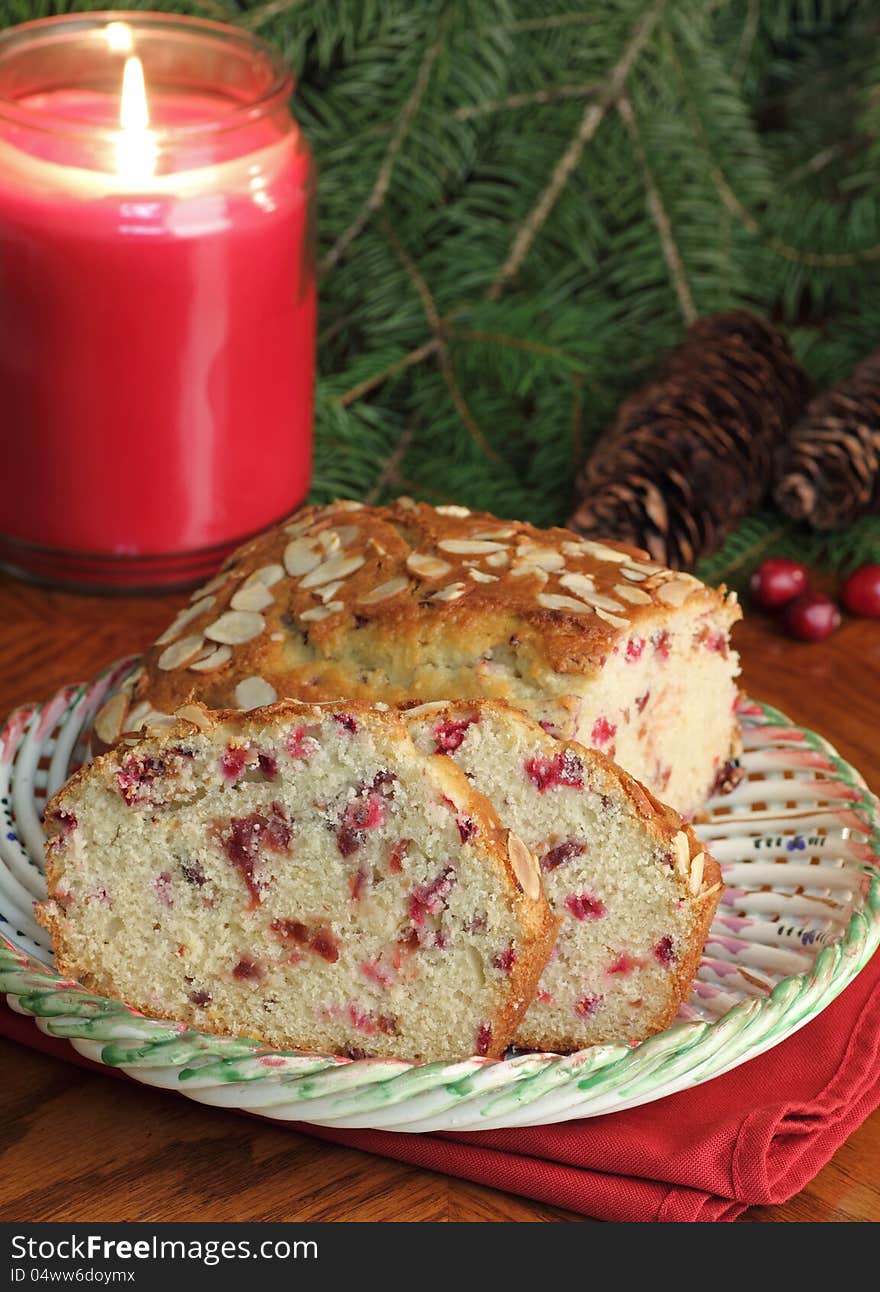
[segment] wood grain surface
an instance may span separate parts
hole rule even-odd
[[[83,1070],[0,1039],[3,1086],[0,1095],[0,1220],[232,1220],[583,1221],[582,1216],[312,1139],[281,1127],[194,1104],[177,1096]],[[826,735],[877,791],[880,779],[880,622],[848,621],[829,642],[810,646],[789,642],[769,620],[754,614],[737,631],[745,689]],[[28,586],[0,575],[0,713],[26,700],[43,698],[63,683],[91,678],[100,668],[147,645],[186,597],[97,598],[68,595]],[[744,1221],[880,1221],[880,1111],[856,1132],[809,1186],[784,1206],[750,1209]]]

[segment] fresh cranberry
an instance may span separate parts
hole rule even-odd
[[[360,848],[365,841],[366,833],[381,826],[384,820],[384,805],[381,796],[371,789],[362,786],[359,792],[359,796],[347,804],[337,831],[337,844],[340,854],[344,857],[350,856]]]
[[[376,1027],[369,1013],[358,1008],[354,1003],[349,1006],[349,1018],[351,1023],[356,1029],[369,1035],[375,1033]]]
[[[788,603],[784,612],[784,621],[786,629],[792,637],[805,641],[820,641],[829,637],[839,626],[841,619],[840,612],[836,604],[826,596],[814,591],[807,591]]]
[[[653,952],[654,956],[659,963],[666,967],[672,964],[675,958],[672,938],[667,935],[660,939],[653,948]]]
[[[291,758],[308,761],[313,757],[318,748],[318,744],[313,738],[306,736],[304,728],[298,728],[288,734],[285,742],[287,750]]]
[[[341,728],[350,734],[356,734],[359,729],[357,721],[354,716],[348,713],[341,712],[333,715],[335,721]]]
[[[759,607],[766,610],[773,610],[785,605],[806,591],[808,584],[808,573],[803,565],[791,559],[778,557],[765,559],[754,572],[750,580],[749,589],[752,601]]]
[[[441,720],[434,728],[434,738],[437,752],[450,754],[459,749],[470,726],[479,721],[479,715],[465,719],[455,720],[451,719]]]
[[[197,990],[189,993],[189,999],[195,1006],[203,1006],[212,1002],[213,998],[210,992],[203,990]]]
[[[383,1034],[391,1036],[398,1035],[397,1019],[392,1016],[383,1014],[376,1017],[376,1025]]]
[[[606,913],[606,908],[602,902],[590,894],[584,893],[582,894],[572,894],[565,898],[565,906],[576,919],[580,921],[587,919],[597,919],[603,917]]]
[[[260,769],[266,778],[273,781],[277,779],[279,770],[277,759],[272,755],[261,753],[258,756],[258,764]]]
[[[473,818],[457,816],[456,823],[462,843],[468,842],[477,832],[477,825]]]
[[[639,660],[644,650],[645,644],[645,639],[638,637],[633,637],[628,641],[625,654],[625,660],[629,663],[634,663]]]
[[[587,850],[587,844],[574,840],[566,840],[548,851],[541,860],[541,868],[545,871],[553,871],[574,857],[583,855]]]
[[[366,872],[363,868],[359,868],[356,873],[349,878],[349,885],[351,897],[353,901],[359,901],[366,883],[367,877]]]
[[[452,867],[447,867],[434,880],[416,887],[410,896],[408,905],[409,917],[414,925],[420,927],[424,925],[426,913],[436,915],[446,909],[446,900],[458,878]]]
[[[714,653],[718,653],[724,658],[728,658],[728,644],[726,634],[722,631],[713,631],[704,626],[698,635],[697,644]]]
[[[339,941],[332,932],[325,927],[321,926],[314,930],[302,922],[288,919],[274,919],[271,924],[272,930],[281,941],[293,942],[298,945],[304,946],[331,963],[335,963],[339,956]]]
[[[567,748],[555,754],[551,757],[536,755],[526,760],[524,767],[528,777],[536,786],[539,792],[543,793],[550,788],[561,786],[583,790],[583,762]]]
[[[274,933],[283,941],[290,941],[300,945],[307,944],[309,937],[309,930],[307,925],[301,922],[288,919],[275,918],[270,925]]]
[[[309,949],[330,963],[335,963],[339,957],[339,941],[330,931],[324,928],[319,928],[309,941]]]
[[[231,819],[229,833],[223,840],[223,845],[229,859],[239,871],[251,896],[251,909],[261,902],[261,888],[255,877],[255,865],[260,861],[264,847],[278,854],[288,851],[292,837],[289,819],[281,804],[273,803],[268,813],[256,812],[246,817]]]
[[[492,1042],[492,1029],[490,1024],[486,1022],[482,1022],[478,1025],[476,1040],[476,1054],[483,1057],[487,1054]]]
[[[365,977],[385,990],[395,982],[393,974],[377,959],[363,962],[360,967]]]
[[[640,715],[642,713],[650,698],[650,690],[645,692],[642,696],[636,698],[635,703],[637,711]]]
[[[618,974],[626,976],[641,966],[641,962],[634,958],[624,951],[620,953],[604,972],[609,976]]]
[[[856,616],[875,618],[880,617],[880,564],[874,563],[864,565],[851,574],[844,583],[842,590],[842,598],[846,609]]]
[[[127,805],[132,806],[148,798],[148,791],[156,779],[162,777],[166,772],[165,764],[161,759],[131,755],[124,762],[116,777],[120,792]]]
[[[616,724],[610,723],[604,716],[597,719],[593,726],[591,733],[591,743],[596,746],[601,747],[610,742],[616,734],[617,730]]]
[[[411,841],[408,839],[400,839],[395,842],[392,848],[389,856],[388,867],[390,873],[397,874],[402,872],[402,863],[407,857]]]
[[[153,882],[153,888],[159,903],[169,909],[173,908],[174,903],[173,896],[171,876],[169,872],[161,872]]]
[[[604,997],[600,995],[588,994],[575,1002],[574,1010],[578,1017],[582,1019],[586,1019],[594,1014],[604,1001]]]
[[[248,753],[246,748],[239,746],[229,746],[220,757],[220,767],[225,779],[234,780],[242,775],[247,761]]]
[[[509,943],[505,949],[494,956],[492,962],[493,966],[505,975],[509,975],[514,965],[517,963],[518,957],[512,943]]]
[[[670,637],[668,631],[664,629],[652,635],[651,642],[657,654],[664,660],[668,660],[670,656]]]
[[[236,965],[233,970],[233,977],[239,980],[253,980],[258,981],[262,979],[265,971],[260,964],[248,956],[242,956]]]
[[[737,759],[729,759],[722,765],[717,773],[710,792],[710,796],[729,793],[741,782],[745,775],[745,769],[741,767]]]

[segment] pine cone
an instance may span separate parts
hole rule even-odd
[[[792,519],[806,522],[818,531],[842,528],[864,515],[880,512],[880,349],[860,364],[849,379],[812,400],[778,455],[774,499],[782,511]]]
[[[689,568],[720,545],[727,533],[760,502],[770,484],[775,453],[807,398],[807,381],[782,334],[764,321],[743,311],[705,317],[692,326],[682,344],[668,358],[658,380],[623,402],[612,426],[604,433],[577,483],[583,499],[569,524],[586,535],[616,538],[647,549],[655,559],[674,568]]]

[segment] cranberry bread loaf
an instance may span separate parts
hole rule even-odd
[[[175,1019],[215,1032],[252,1036],[275,1046],[422,1061],[500,1055],[511,1040],[550,953],[558,924],[549,912],[534,859],[449,759],[421,755],[395,712],[286,703],[251,713],[210,713],[194,704],[164,731],[121,744],[76,774],[47,808],[49,900],[39,909],[63,972],[152,1016]]]
[[[213,708],[250,708],[289,696],[309,701],[354,698],[369,702],[474,698],[500,698],[527,712],[554,734],[602,749],[665,800],[689,815],[698,809],[712,790],[730,782],[738,737],[734,713],[738,660],[729,647],[729,630],[741,614],[735,598],[659,566],[634,549],[587,541],[564,529],[543,530],[454,506],[433,508],[404,498],[388,507],[368,507],[349,501],[306,510],[240,548],[151,647],[127,694],[114,695],[97,720],[96,733],[107,745],[155,713],[171,713],[194,698]]]
[[[539,859],[544,887],[552,909],[562,920],[556,944],[534,1000],[518,1030],[515,1044],[527,1048],[562,1052],[597,1043],[641,1040],[669,1026],[690,990],[721,891],[721,870],[674,811],[663,805],[602,754],[573,743],[556,741],[523,715],[500,702],[421,705],[404,714],[418,748],[454,757],[473,787],[491,800],[499,815]]]

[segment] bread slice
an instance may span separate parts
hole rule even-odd
[[[555,739],[521,714],[500,702],[425,704],[404,714],[415,742],[423,752],[447,754],[456,760],[474,789],[491,800],[499,815],[539,859],[544,887],[552,909],[562,920],[556,946],[515,1041],[526,1048],[560,1052],[604,1042],[636,1042],[669,1026],[690,990],[721,891],[721,870],[678,816],[601,753]]]
[[[736,600],[686,574],[665,569],[635,549],[584,540],[567,529],[544,529],[451,505],[434,508],[403,497],[386,508],[346,501],[306,509],[242,547],[161,634],[125,690],[110,697],[96,721],[96,733],[107,745],[158,713],[170,714],[194,698],[213,708],[249,709],[285,697],[322,702],[346,696],[370,703],[490,698],[508,701],[565,738],[599,748],[682,813],[695,814],[710,793],[735,784],[739,737],[735,709],[738,659],[730,647],[730,629],[741,614]]]
[[[420,755],[397,714],[356,704],[314,706],[290,701],[244,715],[192,706],[165,730],[120,745],[77,773],[46,809],[49,898],[38,914],[51,933],[60,971],[151,1016],[179,1020],[210,1031],[255,1037],[274,1046],[421,1061],[500,1055],[508,1046],[549,956],[558,923],[550,915],[534,860],[450,759]]]

